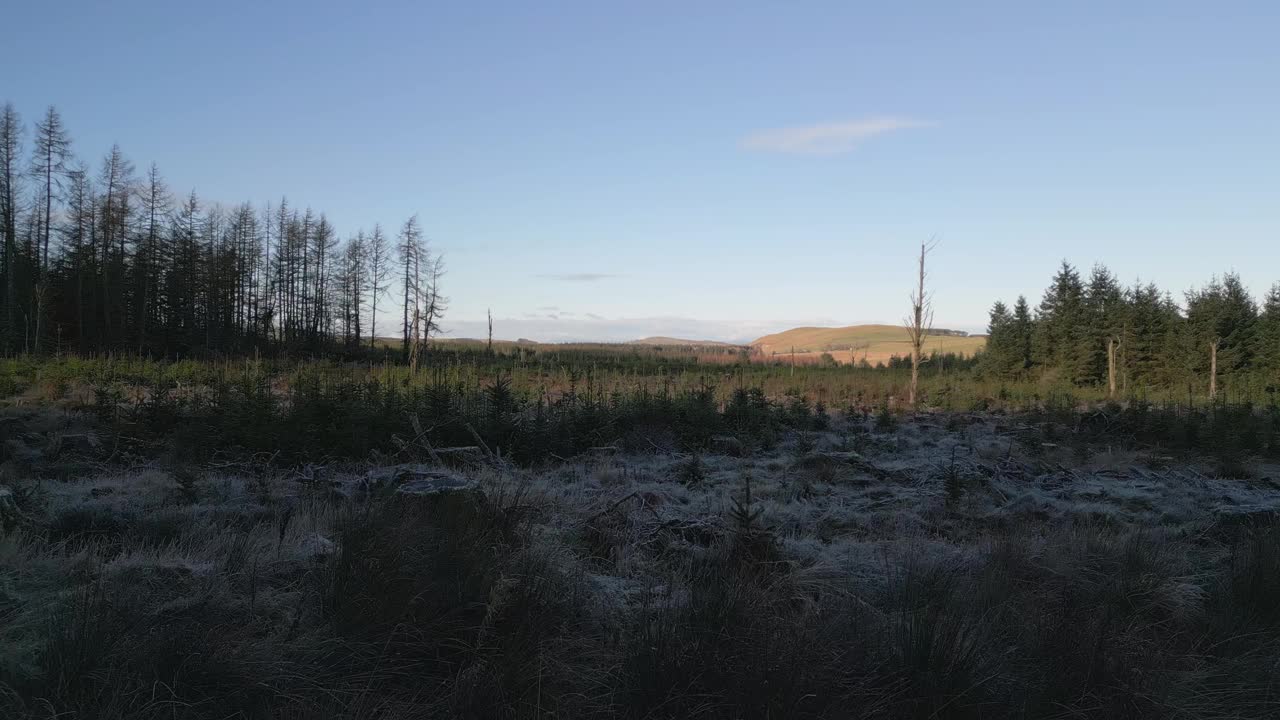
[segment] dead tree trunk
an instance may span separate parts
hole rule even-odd
[[[927,253],[933,249],[934,243],[921,243],[918,264],[917,286],[910,296],[912,307],[911,313],[905,322],[911,342],[911,375],[908,396],[908,402],[913,409],[918,405],[918,391],[919,368],[922,362],[924,340],[932,326],[933,313],[931,301],[925,290],[926,268]]]
[[[415,307],[411,329],[411,342],[408,347],[410,370],[411,375],[416,376],[420,357],[421,345],[418,339],[421,315],[420,311]]]
[[[1209,398],[1211,401],[1216,399],[1217,389],[1216,379],[1217,371],[1217,355],[1221,340],[1216,338],[1210,342],[1210,368],[1209,391]]]
[[[41,340],[44,331],[43,322],[45,314],[45,304],[47,288],[47,280],[43,276],[34,289],[35,309],[36,313],[34,343],[34,352],[38,355],[41,351]]]
[[[1117,377],[1116,372],[1116,341],[1114,337],[1109,337],[1107,350],[1108,366],[1108,377],[1109,397],[1114,398],[1116,394]]]

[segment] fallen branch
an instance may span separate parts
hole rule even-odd
[[[589,523],[613,511],[625,502],[633,498],[638,497],[640,491],[633,491],[615,502],[605,509],[595,514],[583,521],[584,525]]]
[[[416,443],[424,447],[435,464],[439,465],[443,464],[439,456],[429,441],[426,436],[434,427],[424,430],[416,413],[410,413],[409,417],[416,436],[411,443]]]

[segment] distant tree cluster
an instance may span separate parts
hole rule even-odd
[[[1125,288],[1105,266],[1096,265],[1086,280],[1064,260],[1034,312],[1024,297],[1019,297],[1011,310],[1004,302],[996,302],[990,311],[988,344],[979,364],[991,376],[1010,378],[1049,374],[1078,385],[1105,385],[1112,394],[1134,391],[1142,387],[1190,384],[1207,388],[1211,397],[1217,394],[1220,378],[1256,377],[1272,384],[1280,383],[1280,284],[1273,286],[1259,305],[1233,272],[1212,279],[1204,287],[1187,292],[1181,304],[1153,284],[1137,284]]]
[[[405,222],[396,238],[388,238],[379,225],[342,241],[324,214],[292,207],[285,199],[256,209],[250,202],[233,207],[203,204],[194,191],[177,202],[154,164],[140,176],[117,145],[106,154],[97,171],[74,158],[71,139],[56,109],[51,106],[31,130],[30,150],[24,147],[28,130],[12,105],[4,105],[0,119],[0,352],[126,351],[169,356],[197,353],[240,353],[271,349],[307,351],[353,350],[376,343],[378,309],[395,285],[403,288],[402,353],[413,357],[437,328],[447,301],[438,293],[444,264],[428,247],[416,216]]]

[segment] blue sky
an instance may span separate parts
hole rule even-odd
[[[1127,281],[1141,277],[1178,292],[1233,269],[1260,295],[1280,275],[1280,4],[1272,2],[876,3],[826,2],[223,3],[20,3],[12,10],[0,94],[33,120],[51,102],[61,109],[82,157],[95,162],[117,141],[140,169],[155,160],[175,190],[222,202],[289,200],[325,211],[344,235],[379,221],[391,229],[415,212],[448,262],[449,330],[475,336],[491,306],[499,337],[622,339],[660,333],[738,340],[796,324],[897,322],[905,310],[914,254],[921,239],[941,238],[932,266],[938,325],[979,330],[993,299],[1038,295],[1062,257],[1084,268],[1103,261]]]

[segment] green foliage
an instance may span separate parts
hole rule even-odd
[[[1085,283],[1073,266],[1064,261],[1052,280],[1033,319],[1022,297],[1012,312],[1003,302],[996,302],[990,313],[988,347],[978,356],[978,368],[983,377],[1009,380],[1030,377],[1042,383],[1066,382],[1075,387],[1105,387],[1109,378],[1108,348],[1115,349],[1117,391],[1125,396],[1141,395],[1149,397],[1191,385],[1202,399],[1207,394],[1211,344],[1218,347],[1218,383],[1237,398],[1259,401],[1266,387],[1277,387],[1280,376],[1280,285],[1272,289],[1260,310],[1236,274],[1230,273],[1187,295],[1185,315],[1169,295],[1151,284],[1123,288],[1107,267],[1096,265]]]
[[[700,485],[706,479],[706,468],[700,454],[695,452],[687,459],[681,462],[677,467],[676,478],[682,484],[688,486]]]
[[[878,409],[875,419],[875,431],[882,433],[891,433],[896,431],[898,423],[896,418],[886,403]]]

